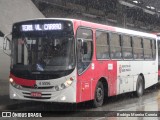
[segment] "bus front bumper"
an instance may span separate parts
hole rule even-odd
[[[72,103],[76,103],[76,90],[74,86],[73,88],[73,85],[62,90],[58,91],[46,90],[30,89],[18,89],[14,87],[10,84],[10,99],[25,100],[41,101],[44,102],[57,102]]]

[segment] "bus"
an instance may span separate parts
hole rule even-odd
[[[159,60],[160,56],[160,33],[152,33],[156,35],[157,35],[157,40],[158,38],[157,42],[157,46],[158,48],[157,47],[158,51],[158,80],[160,80],[160,58]]]
[[[157,83],[158,83],[158,59],[157,36],[152,34],[111,26],[94,23],[81,20],[56,18],[47,18],[43,19],[37,19],[18,22],[13,24],[12,31],[12,38],[10,46],[11,50],[11,61],[9,81],[10,93],[10,99],[27,100],[49,102],[78,103],[88,101],[92,101],[94,107],[103,106],[104,98],[130,92],[134,92],[140,98],[143,94],[145,89]]]

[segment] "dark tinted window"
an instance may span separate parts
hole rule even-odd
[[[123,35],[122,37],[123,39],[123,49],[122,47],[123,54],[123,58],[126,59],[131,59],[133,55],[132,52],[132,41],[131,37],[127,35]]]
[[[109,37],[108,33],[99,31],[97,31],[96,34],[96,53],[97,59],[109,59]]]
[[[113,59],[121,59],[122,58],[121,49],[121,44],[120,35],[116,33],[111,33],[110,38],[110,48],[111,52],[110,52],[112,60]]]
[[[156,57],[156,40],[152,40],[152,46],[153,58],[154,60]]]
[[[133,37],[133,44],[134,42],[133,46],[133,50],[134,56],[133,54],[134,58],[135,59],[143,59],[144,58],[143,53],[143,46],[142,39],[139,37]]]
[[[144,48],[144,58],[147,59],[152,59],[152,41],[149,39],[144,38],[143,40]]]

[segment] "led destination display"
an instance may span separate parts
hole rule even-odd
[[[25,32],[30,31],[44,31],[57,30],[62,30],[63,29],[63,25],[60,23],[52,23],[50,24],[33,24],[21,25],[21,31],[25,31],[23,32],[27,31]]]

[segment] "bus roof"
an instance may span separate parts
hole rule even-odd
[[[94,28],[94,29],[105,30],[115,32],[127,34],[135,36],[148,37],[153,38],[157,38],[157,35],[149,33],[142,32],[128,29],[117,27],[107,25],[91,22],[77,19],[63,18],[37,18],[35,19],[29,19],[24,21],[16,22],[18,23],[27,21],[38,20],[65,20],[75,22],[79,22],[80,24],[80,26]]]

